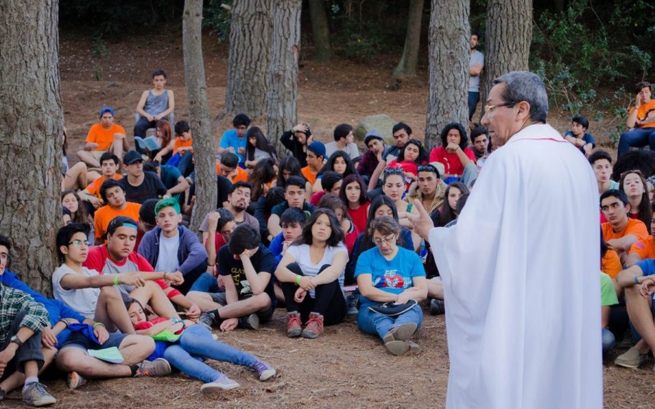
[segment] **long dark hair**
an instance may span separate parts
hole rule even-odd
[[[342,151],[335,151],[329,158],[327,162],[324,166],[319,172],[318,175],[322,175],[324,172],[329,170],[334,171],[334,164],[337,158],[343,158],[346,164],[346,169],[343,175],[344,178],[352,174],[357,174],[356,168],[353,163],[348,154]]]
[[[259,161],[254,167],[247,181],[252,185],[251,196],[251,201],[255,203],[264,192],[264,185],[271,182],[276,177],[275,168],[276,164],[274,158],[268,158]]]
[[[465,149],[468,145],[468,140],[467,133],[463,125],[457,122],[453,122],[445,126],[442,131],[440,135],[441,142],[444,149],[448,145],[447,136],[449,131],[453,129],[457,129],[460,134],[460,141],[459,145],[461,149]]]
[[[467,195],[470,193],[469,190],[464,183],[460,182],[454,182],[446,188],[444,196],[444,202],[443,204],[437,220],[437,227],[441,227],[456,219],[457,217],[456,209],[451,208],[448,202],[448,196],[451,188],[456,188],[460,191],[462,195]]]
[[[247,140],[246,147],[246,153],[247,159],[251,161],[255,159],[255,147],[265,152],[269,153],[274,160],[276,159],[276,152],[274,146],[272,146],[266,138],[262,131],[259,127],[254,126],[247,130],[246,136]],[[253,137],[256,139],[256,146],[252,146],[248,140]]]
[[[75,197],[78,203],[78,208],[76,212],[71,215],[71,222],[76,223],[90,224],[89,215],[86,210],[77,192],[70,190],[66,190],[61,193],[61,201],[63,202],[64,197],[71,194]]]
[[[276,186],[286,189],[286,181],[283,176],[284,170],[290,171],[290,176],[299,176],[304,178],[301,172],[301,167],[299,161],[293,156],[289,155],[280,159],[279,166],[278,174],[276,182]]]
[[[314,224],[321,215],[326,215],[329,219],[331,230],[331,234],[326,242],[327,246],[336,247],[340,242],[344,241],[344,234],[335,213],[331,209],[325,208],[319,208],[314,211],[305,224],[301,234],[291,245],[300,245],[304,244],[311,245],[313,242],[312,228]]]
[[[627,176],[631,174],[636,174],[640,179],[642,183],[644,190],[637,211],[637,219],[642,221],[646,226],[649,232],[650,231],[650,227],[652,212],[648,192],[648,187],[646,179],[643,174],[640,170],[632,170],[625,172],[621,175],[619,189],[627,194],[624,189],[624,181]]]
[[[359,174],[353,174],[346,176],[343,180],[339,194],[339,197],[344,204],[349,205],[348,200],[346,194],[346,186],[354,182],[358,183],[360,187],[360,193],[359,204],[363,205],[369,201],[366,188],[364,182],[362,178]]]
[[[427,162],[429,158],[429,154],[428,153],[421,142],[415,139],[409,139],[405,144],[401,150],[398,157],[398,162],[402,162],[405,160],[404,155],[406,148],[411,144],[415,146],[419,149],[419,154],[417,158],[414,162],[419,165]]]

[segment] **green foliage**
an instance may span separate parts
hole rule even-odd
[[[229,40],[229,34],[231,19],[230,8],[232,4],[232,0],[210,0],[208,5],[205,7],[203,23],[203,27],[209,29],[211,34],[216,35],[217,39],[219,43],[227,43]]]

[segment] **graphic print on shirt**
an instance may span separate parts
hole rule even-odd
[[[375,279],[374,283],[374,287],[381,288],[409,288],[411,281],[410,277],[403,276],[399,273],[397,269],[392,269],[390,270],[385,270],[384,275]]]

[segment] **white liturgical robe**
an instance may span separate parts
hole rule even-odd
[[[600,255],[599,199],[595,177],[585,157],[548,125],[529,125],[509,139],[505,145],[490,155],[455,226],[448,228],[435,228],[430,231],[429,240],[443,281],[446,305],[446,322],[450,364],[447,398],[447,409],[479,408],[490,409],[602,409],[602,368],[599,267]]]

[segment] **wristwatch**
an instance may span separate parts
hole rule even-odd
[[[10,342],[13,343],[17,344],[18,347],[20,347],[23,345],[23,341],[16,335],[15,335],[10,338]]]

